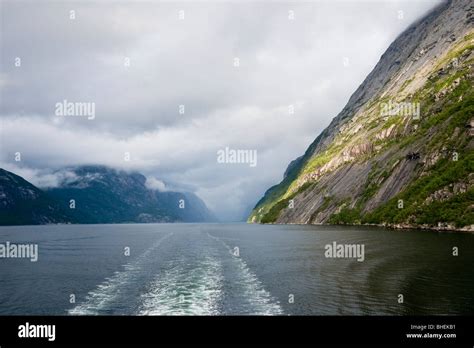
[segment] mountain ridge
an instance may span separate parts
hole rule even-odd
[[[128,172],[99,165],[87,165],[64,168],[57,172],[63,174],[57,187],[39,189],[16,174],[0,169],[0,205],[2,209],[0,220],[1,225],[67,223],[139,223],[162,222],[191,222],[216,221],[215,217],[202,200],[194,194],[189,192],[162,191],[151,189],[146,185],[147,177],[137,172]]]
[[[473,229],[474,217],[470,206],[472,186],[469,176],[472,172],[471,158],[473,143],[471,135],[473,38],[474,9],[468,0],[442,2],[428,14],[411,25],[390,45],[374,68],[352,95],[342,110],[316,138],[303,155],[290,163],[281,182],[269,189],[256,205],[247,222],[317,224],[321,223],[372,224],[405,227],[469,230]],[[431,158],[439,155],[447,145],[452,147],[451,152],[456,152],[461,162],[452,165],[469,177],[466,182],[441,181],[449,187],[463,187],[467,196],[447,215],[434,222],[434,216],[428,217],[426,208],[415,209],[425,204],[412,199],[428,199],[429,195],[446,188],[430,183],[418,184],[418,188],[408,196],[405,191],[418,182],[418,174],[436,179],[435,171],[427,164]],[[417,120],[411,115],[381,115],[381,104],[404,106],[422,105],[423,115]],[[459,137],[457,144],[453,139],[436,139],[430,148],[424,145],[442,132],[447,123]],[[405,203],[405,210],[393,207],[393,200],[397,198]],[[464,216],[466,221],[452,217],[455,212]],[[435,191],[420,193],[424,186]],[[396,213],[380,212],[392,208]],[[443,161],[450,156],[444,154]],[[450,112],[457,112],[455,117]],[[460,179],[457,174],[452,177]]]

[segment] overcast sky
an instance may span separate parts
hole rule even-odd
[[[56,185],[52,172],[66,166],[85,164],[104,164],[114,167],[140,171],[153,182],[196,192],[222,220],[240,220],[270,186],[279,182],[289,162],[304,153],[307,147],[338,113],[393,40],[409,25],[436,5],[440,1],[391,1],[235,2],[133,2],[129,1],[2,2],[1,34],[1,137],[0,166],[21,175],[40,187]],[[217,151],[225,148],[257,151],[257,165],[217,163]],[[95,104],[95,118],[56,116],[56,104],[65,101]],[[21,152],[21,162],[14,162],[15,152]],[[130,161],[124,161],[124,152],[130,152]],[[184,105],[184,114],[180,113],[180,105]]]

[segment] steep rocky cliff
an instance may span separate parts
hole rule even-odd
[[[346,224],[379,224],[397,227],[414,227],[474,230],[474,102],[473,87],[474,47],[474,5],[468,0],[446,1],[406,30],[392,43],[373,70],[351,97],[348,103],[311,145],[304,154],[289,165],[282,182],[268,190],[251,213],[248,222],[318,224],[323,223]]]

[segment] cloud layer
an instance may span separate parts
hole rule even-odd
[[[104,164],[123,169],[137,170],[152,178],[149,182],[159,190],[169,186],[195,191],[222,220],[240,220],[267,188],[280,180],[287,164],[302,153],[318,134],[342,108],[352,93],[374,66],[383,52],[402,30],[435,5],[439,1],[340,1],[317,1],[308,3],[220,2],[69,2],[2,2],[2,59],[0,80],[1,96],[1,140],[0,165],[24,176],[42,186],[55,185],[51,171],[65,166],[83,164]],[[95,103],[95,119],[55,115],[55,104],[63,101]],[[216,162],[217,151],[227,148],[257,150],[258,165]],[[16,151],[21,153],[22,162],[14,162]]]

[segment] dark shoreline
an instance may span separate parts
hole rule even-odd
[[[474,224],[468,227],[458,228],[450,226],[438,227],[421,225],[405,224],[342,224],[316,223],[257,223],[264,225],[290,225],[313,226],[331,226],[338,227],[336,226],[369,227],[374,227],[385,228],[393,230],[420,230],[442,232],[451,232],[470,233],[474,233]],[[247,223],[252,224],[252,221]]]

